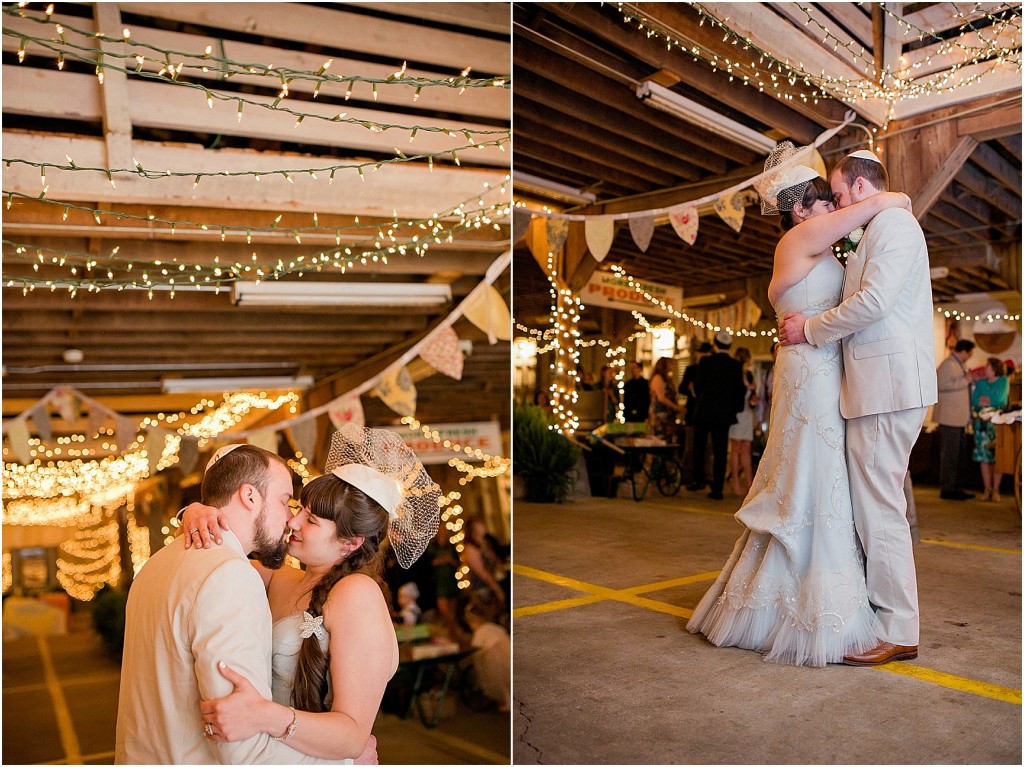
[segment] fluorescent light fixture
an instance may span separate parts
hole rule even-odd
[[[719,293],[720,294],[710,294],[688,297],[684,297],[676,306],[676,308],[684,308],[724,303],[727,295]]]
[[[596,195],[591,192],[584,192],[573,187],[530,174],[517,171],[513,171],[513,182],[514,190],[523,193],[532,194],[571,203],[592,203],[596,201]]]
[[[757,152],[766,154],[776,146],[776,141],[748,127],[743,125],[652,81],[644,81],[637,86],[636,95],[650,106],[670,114],[684,121],[720,135],[724,138]]]
[[[324,282],[239,281],[233,284],[233,300],[236,305],[262,305],[266,306],[297,305],[420,307],[442,306],[452,300],[451,285],[442,283]]]
[[[930,276],[932,280],[943,279],[949,277],[949,271],[948,267],[944,266],[940,266],[936,267],[932,267],[930,270]]]
[[[162,392],[169,394],[199,392],[216,393],[249,390],[260,390],[307,389],[313,385],[314,379],[310,376],[265,376],[261,377],[186,378],[162,379]]]

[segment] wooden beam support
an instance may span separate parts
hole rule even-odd
[[[103,71],[103,80],[100,89],[102,109],[104,137],[106,148],[106,167],[131,167],[132,124],[129,106],[129,97],[126,73],[108,68]],[[95,31],[112,36],[119,34],[122,28],[120,14],[117,3],[93,3]],[[99,45],[101,52],[111,53],[115,47],[120,48],[120,45],[100,40]]]
[[[911,196],[914,202],[914,213],[919,221],[926,215],[977,146],[977,141],[970,137],[958,136],[955,123],[946,121],[898,133],[884,139],[884,157],[892,189],[905,192]]]

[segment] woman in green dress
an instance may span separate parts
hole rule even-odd
[[[979,463],[985,490],[980,500],[1001,501],[999,490],[1002,474],[994,471],[995,451],[995,425],[991,422],[978,417],[979,412],[986,408],[1000,409],[1008,405],[1009,391],[1009,381],[1005,373],[1004,363],[996,357],[990,357],[987,361],[984,377],[975,383],[971,401],[974,418],[974,439],[973,460]]]

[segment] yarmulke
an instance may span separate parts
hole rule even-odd
[[[235,449],[242,446],[247,443],[236,443],[221,447],[212,456],[203,472],[209,471],[211,466],[226,455]]]
[[[856,151],[848,155],[848,157],[853,158],[863,159],[876,162],[881,164],[881,160],[871,151],[866,149]]]
[[[723,347],[729,347],[732,343],[733,339],[733,335],[724,330],[717,332],[715,339],[717,344]]]

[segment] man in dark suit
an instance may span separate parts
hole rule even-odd
[[[697,398],[694,387],[698,370],[701,362],[713,352],[712,344],[705,341],[700,344],[695,353],[696,359],[686,367],[681,381],[678,388],[679,394],[685,396],[685,415],[684,419],[685,429],[685,455],[691,467],[694,461],[695,443],[695,433],[694,416]],[[691,469],[684,468],[684,476],[687,483],[691,483],[695,480]],[[703,458],[705,446],[702,445],[701,453]]]
[[[695,432],[693,456],[693,483],[687,487],[692,491],[698,491],[704,488],[706,481],[704,462],[707,439],[711,436],[713,457],[711,489],[707,497],[716,500],[722,500],[727,460],[729,427],[738,420],[736,416],[743,406],[746,389],[740,361],[730,356],[728,351],[732,343],[732,335],[725,331],[720,331],[714,338],[714,353],[707,356],[699,363],[693,388],[696,394],[696,405],[693,417]]]
[[[624,420],[628,423],[644,423],[647,419],[650,405],[649,382],[644,378],[642,365],[636,361],[631,361],[629,365],[630,377],[624,384]]]

